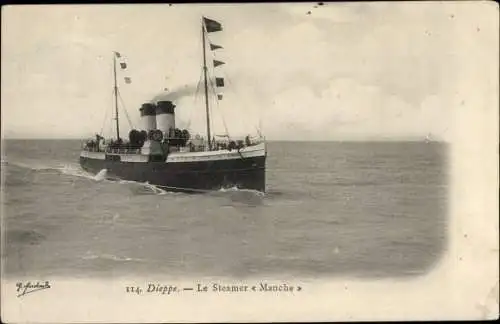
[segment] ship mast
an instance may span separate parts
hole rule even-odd
[[[210,115],[209,108],[208,89],[207,71],[206,58],[206,32],[203,19],[202,17],[202,32],[203,54],[203,60],[204,82],[205,101],[206,111],[206,118],[208,143],[208,147],[210,151],[211,149],[211,144],[210,123]]]
[[[118,106],[118,89],[117,82],[116,63],[116,54],[117,53],[113,52],[113,56],[114,80],[114,89],[115,109],[115,116],[116,124],[117,140],[121,139],[120,138],[119,129],[119,125]]]

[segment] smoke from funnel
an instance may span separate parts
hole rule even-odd
[[[164,101],[174,101],[183,97],[189,96],[195,94],[197,90],[197,85],[185,85],[185,86],[175,89],[171,91],[166,91],[158,94],[154,96],[151,100],[151,102]]]

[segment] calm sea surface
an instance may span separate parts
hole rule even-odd
[[[446,247],[447,195],[447,145],[440,143],[394,142],[377,143],[311,142],[269,142],[268,153],[266,194],[235,189],[203,194],[168,193],[147,184],[112,181],[93,176],[81,170],[78,163],[80,142],[69,140],[7,140],[2,143],[4,151],[2,159],[2,262],[6,276],[37,276],[98,277],[156,274],[235,277],[294,275],[305,277],[337,276],[376,277],[407,276],[425,274],[438,262]]]

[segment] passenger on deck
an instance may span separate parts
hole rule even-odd
[[[94,141],[94,146],[95,150],[100,151],[100,142],[102,138],[103,140],[103,137],[98,134],[94,135],[96,136],[95,143]]]

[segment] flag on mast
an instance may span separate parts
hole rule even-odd
[[[124,80],[126,84],[130,84],[131,82],[131,78],[129,77],[124,77]]]
[[[218,22],[214,20],[204,17],[203,16],[204,25],[205,23],[206,30],[208,33],[222,31],[222,25]]]
[[[213,60],[214,67],[216,67],[224,64],[226,63],[221,61],[215,60]]]
[[[127,64],[123,62],[120,62],[120,65],[122,69],[126,69],[127,68]]]
[[[222,46],[210,43],[210,50],[213,50],[211,51],[219,49],[223,49],[223,48]]]
[[[114,50],[115,55],[117,58],[121,58],[121,54],[119,52],[115,51]]]
[[[219,87],[224,87],[224,78],[216,77],[216,86]]]

